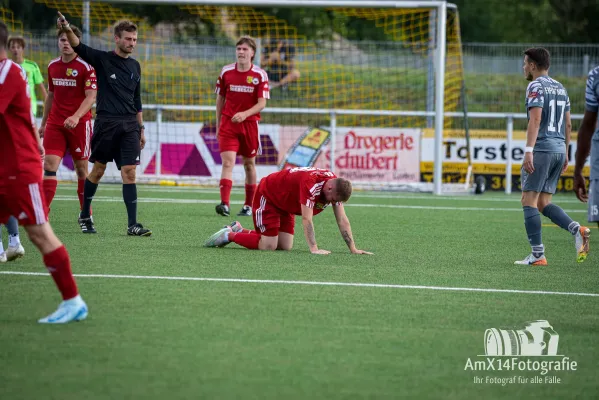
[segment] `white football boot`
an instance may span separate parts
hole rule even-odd
[[[522,265],[543,266],[547,266],[548,264],[545,256],[543,254],[542,256],[538,258],[533,255],[534,254],[529,254],[524,260],[516,261],[515,261],[514,265]]]
[[[227,227],[223,228],[214,234],[205,242],[204,247],[223,247],[230,243],[228,239],[228,234],[232,231],[231,227],[227,226]]]
[[[76,297],[62,302],[56,311],[48,316],[37,321],[40,323],[53,324],[61,324],[76,321],[80,321],[86,319],[88,315],[88,307],[79,294]]]
[[[22,245],[21,246],[20,242],[18,246],[9,246],[6,252],[7,261],[13,261],[25,255],[25,251]]]

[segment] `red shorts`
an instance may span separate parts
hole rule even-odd
[[[256,232],[260,233],[262,235],[271,237],[279,235],[279,231],[293,235],[294,234],[295,216],[276,207],[270,203],[268,201],[261,190],[260,185],[254,197],[253,204],[253,219]]]
[[[61,125],[52,124],[48,123],[44,134],[43,143],[46,154],[58,156],[63,158],[68,148],[71,155],[74,160],[88,160],[91,152],[90,147],[92,128],[91,120],[81,122],[73,129],[68,129]]]
[[[42,225],[48,221],[48,209],[41,189],[42,185],[41,179],[39,182],[29,184],[17,183],[9,184],[8,186],[0,187],[0,224],[5,224],[11,215],[16,217],[21,225]]]
[[[248,158],[252,158],[261,153],[261,149],[258,128],[259,121],[246,121],[239,123],[232,123],[230,117],[223,115],[220,123],[218,140],[220,152],[233,151],[237,154]]]

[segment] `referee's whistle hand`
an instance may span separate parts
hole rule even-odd
[[[144,133],[142,129],[140,141],[140,148],[143,149],[144,149],[146,142],[146,138]]]

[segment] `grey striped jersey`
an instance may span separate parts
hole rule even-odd
[[[589,73],[586,86],[585,95],[585,110],[592,112],[599,112],[599,65],[592,70]],[[592,142],[590,165],[591,163],[591,179],[599,179],[599,126],[595,131]]]
[[[561,83],[548,76],[541,76],[530,83],[527,88],[525,103],[528,117],[530,108],[538,107],[542,108],[542,116],[537,139],[534,148],[534,152],[543,152],[566,153],[565,142],[565,113],[570,111],[570,101],[566,90]]]

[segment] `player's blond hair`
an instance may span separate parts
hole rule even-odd
[[[346,179],[342,178],[336,178],[335,181],[335,191],[338,196],[338,201],[343,202],[347,202],[351,196],[352,192],[352,185],[350,181]]]
[[[257,50],[257,46],[255,41],[252,37],[248,36],[242,36],[238,41],[236,44],[236,47],[243,44],[246,44],[253,49],[254,54],[251,58],[252,63],[253,62],[255,54]]]

